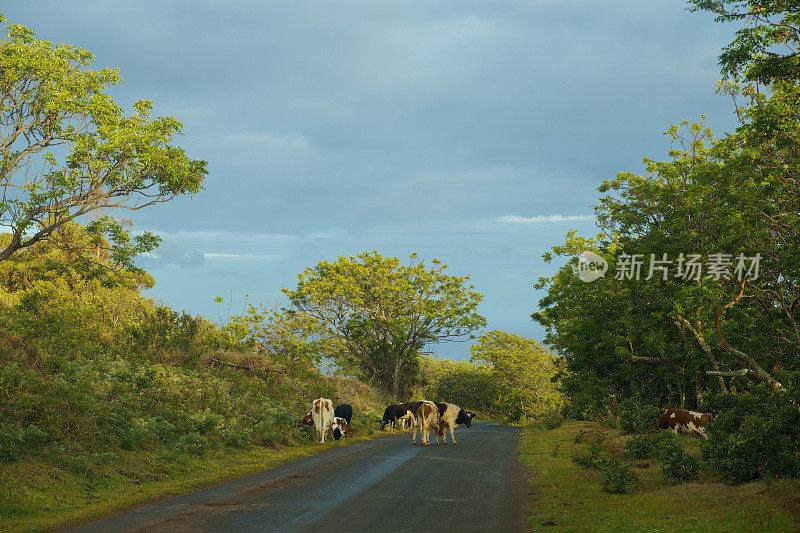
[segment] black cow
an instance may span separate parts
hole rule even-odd
[[[351,422],[353,411],[353,407],[349,404],[345,403],[340,405],[335,408],[334,412],[334,416],[342,418],[346,420],[349,425]]]
[[[420,404],[424,402],[420,401],[412,401],[414,402],[409,402],[402,404],[401,405],[414,413],[415,413]]]
[[[394,425],[397,419],[406,414],[407,409],[397,404],[393,404],[386,407],[380,428],[382,431],[386,425],[390,425],[394,429]]]

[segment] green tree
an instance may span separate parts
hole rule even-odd
[[[797,80],[800,76],[800,57],[797,52],[800,41],[800,0],[690,0],[691,11],[704,11],[714,13],[718,22],[746,21],[746,25],[736,32],[736,38],[725,48],[719,58],[723,75],[734,78],[743,77],[747,80],[767,84],[780,80]]]
[[[161,240],[149,232],[132,238],[121,222],[104,213],[118,209],[136,210],[201,190],[207,163],[188,157],[182,149],[171,144],[182,128],[182,124],[172,117],[151,117],[152,102],[143,99],[133,104],[133,114],[127,114],[105,91],[122,81],[117,69],[90,70],[93,54],[80,48],[36,39],[33,31],[21,25],[7,24],[0,45],[0,225],[8,229],[11,236],[0,250],[0,262],[44,239],[58,242],[56,229],[74,220],[86,220],[90,214],[96,217],[86,228],[95,237],[83,251],[88,258],[107,242],[111,265],[129,268],[136,254],[152,250]]]
[[[435,258],[429,266],[412,254],[408,265],[402,265],[398,258],[385,257],[375,251],[342,258],[332,262],[323,261],[299,274],[296,290],[283,289],[296,311],[317,320],[327,336],[340,342],[341,350],[336,356],[339,363],[371,383],[379,385],[396,396],[400,395],[404,383],[409,384],[407,372],[417,370],[419,355],[424,347],[437,342],[459,339],[484,326],[487,321],[475,311],[482,297],[468,282],[469,276],[453,276],[446,273],[448,266]]]
[[[420,362],[419,394],[414,394],[417,397],[453,403],[463,408],[477,409],[487,413],[492,412],[500,412],[500,407],[497,403],[500,397],[501,376],[488,364],[465,361],[458,361],[422,356]]]
[[[558,358],[536,341],[514,334],[496,330],[482,334],[470,349],[472,360],[490,364],[501,378],[501,396],[498,402],[505,407],[505,412],[513,419],[528,419],[559,410],[563,407],[564,399],[553,379],[559,371],[560,365]]]

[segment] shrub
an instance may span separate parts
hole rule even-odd
[[[688,454],[681,446],[676,439],[666,439],[659,444],[658,451],[658,457],[662,475],[666,480],[672,483],[678,483],[691,481],[696,479],[700,468],[700,463],[698,459]]]
[[[584,454],[577,454],[572,457],[573,462],[580,466],[585,468],[598,469],[603,465],[603,459],[599,458],[602,451],[602,445],[605,439],[605,434],[599,432],[590,444],[588,452]]]
[[[611,458],[606,460],[604,466],[604,476],[602,482],[602,491],[613,494],[623,494],[631,492],[635,490],[637,483],[637,478],[630,466],[615,459]]]
[[[797,395],[797,389],[791,389],[787,392],[776,392],[757,385],[746,392],[737,395],[729,394],[707,395],[706,403],[717,415],[714,422],[707,428],[708,438],[703,447],[703,453],[711,468],[724,478],[734,482],[744,482],[760,478],[791,477],[800,477],[800,411],[791,399]]]
[[[635,399],[631,398],[621,401],[618,407],[619,426],[624,434],[642,433],[652,429],[656,423],[661,412],[660,408],[649,404],[640,402]]]
[[[551,411],[541,415],[536,418],[536,423],[542,427],[547,430],[552,430],[562,426],[565,420],[563,415],[557,411]]]
[[[674,433],[663,432],[654,432],[638,434],[630,438],[625,445],[626,452],[632,457],[636,459],[647,459],[654,458],[657,454],[658,447],[666,440],[674,439]]]

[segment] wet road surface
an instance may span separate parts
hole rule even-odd
[[[390,532],[401,531],[516,532],[525,530],[523,512],[528,493],[522,468],[517,459],[519,428],[475,422],[471,429],[461,426],[455,430],[459,445],[412,446],[410,434],[373,440],[333,449],[253,475],[164,501],[146,505],[70,530],[74,532],[172,532],[349,531]]]

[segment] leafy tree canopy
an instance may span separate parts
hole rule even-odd
[[[337,358],[341,364],[354,370],[372,383],[378,383],[396,396],[400,394],[406,370],[415,368],[420,351],[431,343],[459,339],[484,326],[487,320],[475,311],[482,297],[468,282],[469,276],[454,276],[447,273],[448,266],[435,258],[429,266],[412,254],[408,265],[401,264],[399,258],[385,257],[375,251],[342,258],[332,262],[323,261],[299,274],[296,290],[283,289],[296,311],[316,319],[329,337],[340,341],[343,347]]]
[[[736,38],[725,48],[719,58],[722,73],[727,77],[738,78],[769,84],[777,80],[796,80],[800,75],[800,56],[796,53],[800,42],[800,0],[690,0],[690,10],[710,12],[717,15],[716,20],[720,22],[742,21],[746,24],[736,32]]]
[[[133,114],[128,114],[105,92],[122,81],[117,69],[91,70],[92,54],[80,48],[36,39],[33,31],[21,25],[8,24],[0,41],[0,218],[0,226],[10,234],[0,249],[0,262],[44,239],[52,239],[57,228],[91,214],[97,216],[86,228],[99,244],[104,236],[109,244],[109,260],[118,267],[131,267],[134,255],[154,249],[159,243],[158,237],[147,233],[132,238],[121,223],[106,213],[118,209],[136,210],[201,190],[207,163],[187,156],[183,149],[171,144],[183,126],[174,117],[151,117],[153,103],[145,99],[133,103]]]
[[[505,411],[510,414],[512,419],[526,419],[560,410],[563,405],[563,396],[557,389],[554,379],[561,366],[559,359],[551,352],[535,341],[515,334],[496,330],[482,334],[475,345],[470,348],[472,360],[490,364],[500,376],[501,389],[499,403],[505,407]]]

